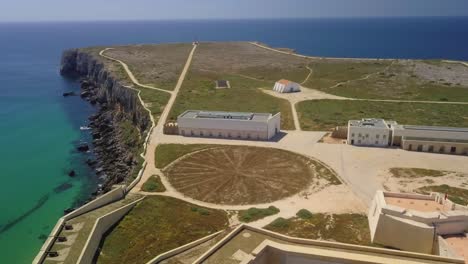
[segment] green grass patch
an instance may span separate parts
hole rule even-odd
[[[309,210],[305,209],[303,209],[299,210],[296,214],[296,216],[302,219],[310,219],[314,216],[313,215]]]
[[[146,198],[131,210],[112,230],[104,239],[97,263],[146,263],[157,255],[196,240],[228,227],[228,219],[225,211],[205,208],[193,210],[195,206],[189,203],[171,197],[155,196]]]
[[[211,147],[220,146],[220,145],[195,144],[184,145],[183,144],[161,144],[156,147],[155,154],[155,164],[156,168],[164,168],[172,162],[181,157],[189,153],[199,150],[206,149]]]
[[[160,176],[154,175],[153,175],[148,178],[148,179],[142,186],[141,190],[145,192],[162,192],[166,191],[166,189],[161,181]]]
[[[292,115],[290,103],[286,100],[277,98],[262,92],[257,88],[272,87],[274,82],[254,80],[237,75],[222,74],[218,74],[210,72],[195,71],[191,71],[186,77],[184,84],[180,91],[169,116],[169,120],[176,120],[178,115],[189,109],[219,111],[256,112],[262,112],[275,114],[281,111],[281,123],[282,129],[294,129],[294,125]],[[231,89],[216,89],[213,82],[220,79],[230,80]]]
[[[415,191],[421,193],[425,194],[429,194],[431,192],[437,192],[445,194],[448,194],[448,199],[449,199],[455,203],[465,206],[468,205],[468,190],[466,189],[455,187],[450,186],[445,184],[441,185],[435,186],[427,186],[416,189]]]
[[[146,106],[151,112],[155,120],[155,122],[158,122],[160,116],[164,109],[164,108],[169,100],[170,96],[168,93],[152,89],[137,87],[140,91],[140,95]]]
[[[266,229],[290,236],[311,239],[317,239],[369,246],[374,246],[371,242],[367,216],[360,214],[326,214],[319,213],[315,214],[311,214],[311,216],[307,218],[298,217],[288,218],[290,219],[279,218],[274,221],[265,227]]]
[[[360,119],[369,117],[382,118],[389,120],[394,120],[401,124],[416,125],[426,125],[443,126],[464,127],[468,127],[468,107],[464,105],[436,104],[416,103],[373,102],[365,101],[339,100],[314,100],[312,101],[304,101],[297,104],[297,109],[302,129],[307,130],[330,130],[338,126],[342,126],[347,125],[349,119]]]
[[[392,62],[388,61],[365,61],[337,60],[325,60],[318,60],[310,63],[309,66],[313,69],[313,73],[304,86],[310,88],[321,90],[329,92],[328,88],[337,84],[338,83],[361,78],[366,75],[383,71]]]
[[[446,175],[451,172],[444,171],[427,169],[419,168],[390,168],[390,170],[389,170],[393,177],[400,178],[411,178],[430,177],[441,177]]]
[[[279,213],[280,211],[279,209],[273,206],[269,206],[268,208],[250,208],[246,210],[243,210],[239,211],[239,220],[243,222],[252,222],[266,217],[269,216]]]

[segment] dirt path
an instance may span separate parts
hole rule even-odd
[[[309,73],[303,81],[303,82],[300,83],[301,85],[306,83],[310,77],[313,73],[313,69],[309,67],[309,65],[306,66],[306,67],[309,71]]]
[[[171,92],[171,96],[162,113],[157,124],[152,131],[151,134],[145,157],[145,161],[147,162],[146,166],[141,178],[134,188],[132,188],[131,192],[139,192],[143,183],[145,183],[150,176],[155,175],[161,175],[160,170],[155,167],[155,151],[157,146],[160,142],[159,140],[163,133],[163,128],[169,114],[175,101],[192,61],[194,53],[198,45],[194,45],[188,57],[184,67],[175,87],[175,89]]]
[[[164,92],[171,94],[170,98],[163,111],[159,119],[157,125],[155,122],[151,112],[146,106],[140,95],[140,90],[129,86],[124,86],[127,88],[132,89],[138,92],[138,97],[140,102],[145,109],[145,110],[149,112],[152,123],[152,126],[148,134],[147,142],[144,153],[142,156],[146,161],[146,165],[141,178],[131,192],[139,192],[141,186],[151,175],[160,174],[160,171],[155,166],[154,162],[155,158],[154,155],[156,147],[159,144],[158,139],[163,133],[163,127],[170,112],[190,66],[197,46],[194,44],[181,74],[173,91],[170,91],[147,85],[142,84],[138,81],[130,70],[126,63],[120,60],[111,57],[104,54],[105,51],[112,49],[113,48],[107,48],[101,51],[99,55],[110,60],[115,61],[121,64],[133,83],[140,87],[152,89]]]
[[[106,49],[100,51],[99,55],[110,60],[115,61],[121,64],[133,83],[138,86],[145,88],[152,89],[168,93],[173,94],[174,94],[174,91],[170,91],[155,87],[143,84],[142,84],[138,81],[130,70],[127,64],[122,61],[103,54],[108,50],[114,49],[112,48],[104,48]]]

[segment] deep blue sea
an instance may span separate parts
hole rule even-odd
[[[263,42],[272,46],[294,48],[297,52],[309,55],[341,57],[420,58],[441,58],[468,61],[468,18],[397,18],[385,19],[363,18],[359,19],[335,19],[194,21],[111,22],[61,23],[0,23],[0,177],[2,185],[0,193],[0,263],[30,263],[44,241],[40,237],[48,234],[65,209],[88,197],[98,182],[94,174],[84,164],[87,156],[74,152],[74,146],[80,141],[89,141],[89,132],[80,131],[79,127],[87,123],[87,117],[96,110],[76,97],[62,98],[63,91],[79,91],[77,81],[64,79],[58,74],[61,52],[67,48],[97,45],[109,45],[143,43],[246,40]],[[69,169],[76,169],[78,176],[70,179],[66,174]]]

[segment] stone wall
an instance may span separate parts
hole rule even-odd
[[[141,199],[119,208],[97,219],[94,226],[77,262],[77,264],[87,264],[92,263],[94,257],[103,235],[107,231],[115,224],[124,216],[139,202],[145,198],[141,198]]]

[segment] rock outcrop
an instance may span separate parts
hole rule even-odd
[[[90,166],[96,168],[96,172],[103,180],[102,187],[103,191],[109,190],[112,185],[132,180],[132,176],[135,176],[138,170],[139,152],[134,150],[143,146],[129,146],[128,142],[124,142],[125,132],[120,124],[124,122],[130,122],[138,132],[143,139],[151,125],[150,117],[139,101],[135,91],[127,88],[107,70],[98,55],[76,49],[64,51],[62,57],[60,73],[65,76],[81,78],[82,98],[92,103],[100,105],[98,113],[90,117],[90,125],[92,132],[94,151],[98,161],[88,161]],[[137,140],[138,144],[142,142]]]

